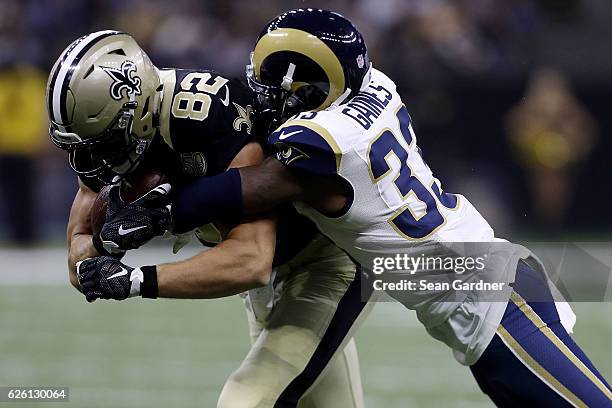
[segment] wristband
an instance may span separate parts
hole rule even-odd
[[[155,264],[151,266],[144,266],[139,268],[142,272],[143,279],[140,286],[140,295],[144,298],[150,298],[154,299],[158,297],[158,292],[157,269]]]

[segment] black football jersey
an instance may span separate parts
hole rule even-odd
[[[252,125],[251,120],[253,94],[249,87],[238,80],[225,77],[211,70],[173,69],[160,71],[164,88],[164,95],[161,104],[159,130],[144,155],[137,171],[156,170],[168,176],[174,188],[179,188],[198,177],[218,174],[226,170],[233,159],[246,144],[255,139],[251,134]],[[279,208],[277,239],[277,248],[275,256],[275,264],[280,264],[290,259],[302,249],[315,235],[317,231],[313,223],[306,218],[297,214],[292,205],[288,204]],[[103,184],[96,178],[82,178],[83,182],[94,191],[99,191]]]
[[[214,175],[226,170],[234,157],[251,139],[251,119],[253,95],[251,90],[239,80],[224,77],[213,71],[205,70],[177,70],[162,71],[165,86],[173,86],[172,101],[162,101],[161,123],[160,131],[165,141],[178,154],[183,166],[182,170],[186,177],[197,177],[205,175]],[[165,95],[171,95],[166,90]]]

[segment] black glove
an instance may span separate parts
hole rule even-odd
[[[131,274],[134,268],[125,265],[113,257],[104,256],[93,258],[89,258],[83,261],[77,263],[77,275],[81,288],[82,293],[85,295],[88,302],[92,302],[98,298],[107,299],[123,300],[129,297],[131,290]]]
[[[108,299],[123,300],[131,296],[141,295],[144,297],[157,298],[157,274],[155,266],[145,266],[138,268],[133,268],[124,264],[113,257],[105,256],[100,257],[90,258],[81,261],[76,264],[78,278],[82,292],[85,296],[88,302],[92,302],[98,299]]]
[[[133,202],[125,204],[120,196],[120,185],[113,185],[109,191],[106,221],[100,232],[94,235],[92,239],[94,246],[99,253],[120,259],[127,250],[139,248],[155,236],[162,235],[170,226],[172,221],[168,194],[171,188],[167,182],[151,190],[146,194]]]

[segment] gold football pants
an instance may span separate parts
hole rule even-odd
[[[288,263],[275,269],[274,284],[269,287],[250,291],[245,299],[249,324],[252,347],[240,366],[230,377],[225,384],[218,402],[218,408],[260,408],[283,407],[315,408],[360,408],[364,406],[356,346],[351,334],[370,308],[361,300],[359,272],[347,255],[322,236],[318,236],[304,250]]]

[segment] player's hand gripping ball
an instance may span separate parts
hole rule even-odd
[[[102,195],[107,194],[107,204],[105,212],[105,221],[102,227],[93,236],[93,244],[100,254],[121,258],[127,250],[139,248],[154,237],[163,234],[165,230],[169,228],[171,224],[170,202],[169,195],[171,187],[164,175],[156,179],[160,184],[151,188],[151,177],[146,178],[149,182],[136,187],[131,187],[131,196],[125,193],[126,187],[121,184],[110,185],[106,191],[101,191],[94,207],[92,214],[92,226],[95,231],[100,218],[100,214],[104,201]],[[134,192],[140,190],[142,196],[134,198]],[[134,200],[126,202],[122,196],[126,195]],[[142,193],[143,186],[151,189]]]

